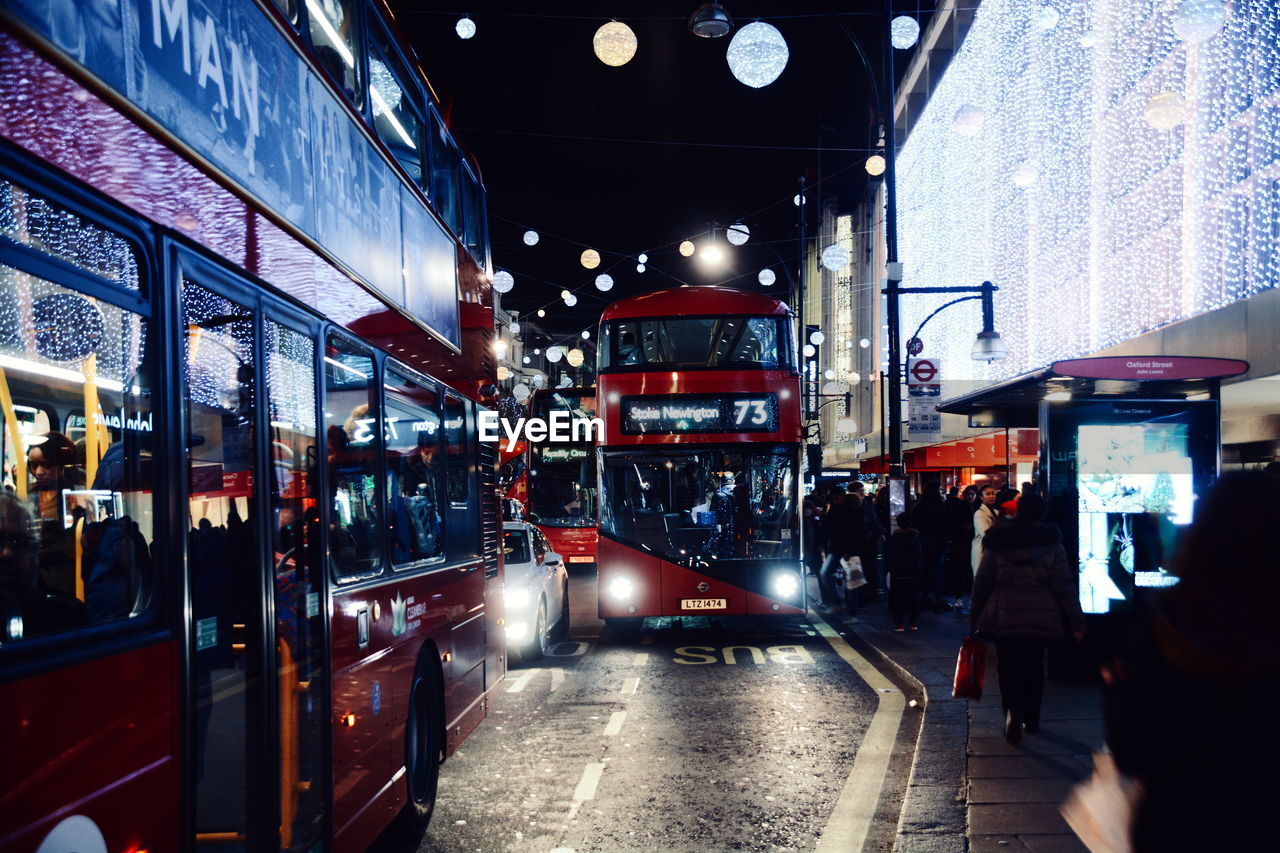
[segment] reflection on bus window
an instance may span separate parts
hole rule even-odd
[[[606,330],[606,341],[615,342],[617,356],[608,360],[612,367],[627,367],[660,364],[691,366],[750,366],[766,369],[785,367],[786,359],[781,346],[781,319],[774,317],[686,317],[680,318],[614,321]]]
[[[554,527],[594,527],[597,505],[597,486],[595,449],[591,441],[570,443],[564,442],[536,444],[532,451],[529,484],[529,518],[539,524]],[[572,394],[553,391],[539,393],[534,397],[532,417],[549,419],[554,412],[564,412],[574,421],[588,421],[598,415],[595,394]]]
[[[360,48],[357,40],[356,23],[359,7],[357,0],[306,0],[309,33],[313,51],[317,64],[330,74],[334,80],[357,107],[362,105],[362,94],[359,80]]]
[[[151,375],[145,355],[149,346],[145,318],[13,268],[0,266],[0,401],[3,418],[0,445],[5,503],[0,510],[0,644],[70,629],[128,619],[145,611],[153,581],[150,546],[153,540]],[[53,253],[71,259],[92,257],[89,242],[95,235],[104,235],[103,258],[114,257],[116,236],[80,225],[72,216],[68,241],[53,246]],[[62,212],[49,208],[43,215],[60,220]]]
[[[456,147],[444,125],[433,112],[430,119],[431,134],[429,143],[430,175],[429,195],[437,212],[454,234],[462,234],[460,192],[458,183],[461,159]]]
[[[388,369],[386,380],[386,429],[388,472],[387,484],[394,565],[401,565],[418,561],[439,559],[444,557],[444,531],[439,486],[444,465],[441,450],[442,431],[436,392],[398,370]]]
[[[443,416],[444,436],[446,451],[446,470],[448,498],[452,503],[459,504],[468,502],[469,492],[470,472],[466,436],[466,414],[463,400],[448,392],[445,397],[445,403]]]
[[[608,453],[604,462],[601,525],[603,531],[626,543],[644,549],[677,564],[692,566],[732,559],[789,559],[795,557],[797,532],[790,527],[794,497],[795,460],[789,447],[780,445],[744,451],[721,449]]]
[[[422,128],[415,105],[417,99],[416,90],[409,82],[410,78],[381,29],[375,25],[372,34],[373,48],[370,54],[369,94],[375,130],[415,183],[420,185],[423,173],[420,152]]]
[[[381,553],[380,540],[382,528],[377,492],[377,446],[378,398],[372,356],[337,336],[330,336],[325,359],[325,415],[329,480],[331,493],[330,548],[336,570],[340,577],[363,574],[378,570]]]

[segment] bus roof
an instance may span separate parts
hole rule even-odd
[[[783,301],[769,295],[744,291],[717,285],[700,285],[673,288],[622,299],[606,308],[601,318],[602,322],[624,318],[645,318],[683,316],[767,315],[787,315],[791,311]]]

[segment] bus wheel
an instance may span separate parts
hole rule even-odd
[[[443,723],[438,682],[431,674],[418,670],[413,680],[405,735],[408,799],[403,815],[407,828],[419,834],[429,822],[435,805],[440,768],[443,752]]]
[[[550,640],[547,622],[547,608],[545,599],[541,599],[536,617],[533,636],[530,641],[529,645],[522,650],[521,656],[524,661],[539,661],[549,652]]]
[[[621,643],[634,643],[640,640],[644,621],[642,617],[615,617],[604,620]]]

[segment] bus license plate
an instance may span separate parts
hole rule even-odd
[[[568,557],[569,563],[591,563],[595,561],[594,556],[584,555],[574,555]]]
[[[727,609],[727,599],[721,598],[714,599],[681,599],[681,610],[706,610]]]

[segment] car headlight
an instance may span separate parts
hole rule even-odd
[[[526,586],[519,586],[515,587],[509,587],[504,589],[504,602],[507,608],[516,609],[527,607],[531,600],[531,590]]]
[[[793,599],[797,597],[800,589],[800,579],[796,573],[789,571],[777,571],[772,575],[770,585],[773,595],[778,598],[785,599]]]
[[[616,576],[609,581],[608,590],[611,596],[615,599],[621,601],[631,598],[635,588],[633,581],[629,578],[624,576]]]
[[[522,643],[528,639],[530,631],[529,623],[525,622],[508,622],[506,629],[506,636],[508,641],[518,644]]]

